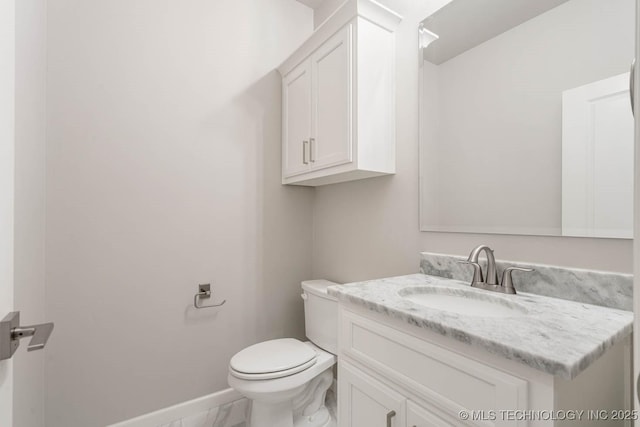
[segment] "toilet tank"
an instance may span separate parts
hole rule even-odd
[[[337,354],[338,311],[338,304],[337,299],[327,294],[327,287],[338,284],[325,280],[311,280],[302,282],[302,297],[304,301],[305,323],[306,335],[309,340],[322,349],[333,354]]]

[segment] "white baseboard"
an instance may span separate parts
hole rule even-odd
[[[179,420],[197,415],[228,404],[233,404],[229,417],[224,424],[225,426],[233,426],[245,421],[246,408],[248,401],[235,390],[230,388],[218,392],[162,409],[131,419],[108,426],[109,427],[158,427]]]

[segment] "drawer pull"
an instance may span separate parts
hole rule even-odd
[[[386,416],[386,423],[387,427],[392,427],[392,420],[394,416],[395,418],[396,412],[392,410],[393,411],[388,412]]]

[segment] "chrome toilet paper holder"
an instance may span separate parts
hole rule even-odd
[[[209,308],[219,307],[225,304],[227,300],[223,300],[220,304],[204,305],[199,304],[199,299],[208,299],[212,297],[211,284],[198,284],[198,292],[194,296],[194,300],[193,304],[196,309],[200,309]]]

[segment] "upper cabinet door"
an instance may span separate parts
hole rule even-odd
[[[283,81],[283,171],[284,177],[303,173],[309,170],[310,166],[311,108],[311,69],[309,59],[299,65],[286,75]]]
[[[325,42],[311,57],[313,83],[312,88],[312,102],[313,125],[310,157],[311,167],[317,169],[352,162],[352,129],[353,125],[352,114],[353,105],[352,94],[353,85],[352,78],[352,39],[353,25],[349,24],[342,29]]]

